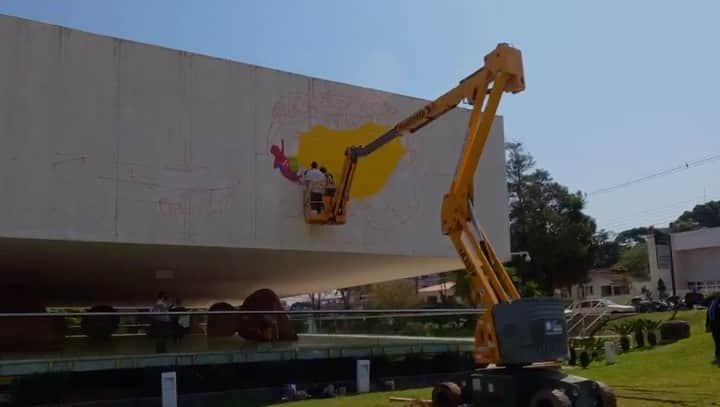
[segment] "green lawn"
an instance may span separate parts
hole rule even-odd
[[[677,318],[691,322],[691,338],[672,344],[641,351],[634,351],[619,357],[616,365],[607,366],[597,363],[586,369],[574,369],[571,373],[605,382],[615,389],[621,401],[620,405],[634,407],[668,405],[687,406],[720,405],[720,368],[712,363],[712,337],[704,331],[705,311],[686,311],[678,314]],[[644,315],[643,318],[666,319],[669,313]]]
[[[611,386],[617,392],[620,407],[679,406],[720,406],[720,368],[712,363],[712,339],[704,330],[704,321],[705,315],[703,311],[686,311],[678,314],[677,318],[691,322],[691,338],[674,343],[654,348],[634,351],[619,356],[616,365],[605,366],[603,362],[593,362],[588,369],[568,368],[568,373],[603,381]],[[311,400],[292,404],[298,407],[364,406],[392,406],[401,407],[403,403],[391,402],[387,399],[391,396],[429,398],[431,389],[426,388],[414,390],[389,392],[324,400]],[[654,313],[640,316],[649,319],[667,319],[671,313]],[[244,406],[236,403],[235,407]]]

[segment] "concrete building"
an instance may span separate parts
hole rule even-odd
[[[670,245],[663,241],[659,242],[656,236],[648,236],[648,251],[651,279],[650,288],[653,292],[657,292],[658,280],[662,279],[667,288],[667,293],[672,293],[673,278],[678,296],[690,292],[708,293],[720,291],[720,227],[715,227],[670,234]],[[674,267],[671,274],[671,263]]]
[[[47,304],[148,303],[160,289],[196,304],[219,299],[238,301],[254,290],[267,287],[286,295],[441,272],[463,267],[447,238],[440,233],[439,217],[442,195],[449,186],[464,138],[469,112],[458,108],[414,135],[360,162],[350,203],[348,225],[331,227],[308,226],[303,222],[301,189],[293,179],[293,171],[316,159],[338,174],[346,145],[366,142],[423,105],[423,100],[80,31],[0,15],[0,297],[22,286]],[[476,176],[477,212],[501,258],[509,258],[509,233],[504,173],[503,122],[498,116]]]
[[[573,285],[570,290],[568,298],[574,300],[608,298],[624,302],[632,296],[638,296],[642,294],[642,287],[649,289],[650,282],[632,277],[627,273],[615,271],[605,268],[601,269],[594,269],[589,272],[587,281],[581,284]]]

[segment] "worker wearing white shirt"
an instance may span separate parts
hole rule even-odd
[[[322,210],[322,197],[327,181],[326,175],[319,170],[317,162],[311,162],[311,168],[303,173],[303,181],[308,187],[310,191],[310,197],[311,209],[318,213]]]

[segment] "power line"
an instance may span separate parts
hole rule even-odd
[[[657,226],[661,226],[666,227],[677,218],[675,217],[670,217],[667,216],[663,217],[659,217],[647,219],[643,221],[635,222],[629,222],[624,224],[620,224],[615,226],[604,228],[606,230],[617,232],[637,227]]]
[[[676,173],[682,171],[708,164],[716,161],[720,161],[720,153],[716,153],[699,159],[688,161],[681,165],[663,170],[638,178],[599,189],[586,194],[589,196],[602,194],[611,192],[640,183],[646,182],[655,179],[671,175]]]
[[[643,216],[653,216],[670,212],[676,212],[681,210],[697,200],[688,200],[686,201],[680,202],[665,206],[649,209],[645,209],[632,212],[619,216],[610,218],[605,222],[609,224],[622,223],[630,219],[636,219]]]
[[[702,195],[694,198],[676,202],[654,208],[645,209],[627,213],[627,214],[611,218],[602,223],[603,229],[610,230],[624,230],[632,227],[653,225],[657,226],[660,223],[669,223],[673,221],[686,210],[690,210],[689,204],[695,205],[720,198],[720,196],[712,195]],[[661,220],[668,222],[659,222]]]
[[[662,210],[644,213],[634,216],[629,216],[622,219],[611,220],[604,223],[609,227],[615,227],[618,225],[623,225],[629,223],[641,223],[648,219],[655,219],[661,217],[669,217],[676,218],[682,214],[686,209],[682,207],[678,207],[674,208],[669,208]]]

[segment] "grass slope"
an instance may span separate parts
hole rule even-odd
[[[704,330],[705,316],[704,311],[688,311],[679,313],[676,318],[691,322],[691,338],[652,349],[637,350],[619,356],[616,364],[608,366],[596,363],[585,369],[574,369],[570,373],[606,382],[615,390],[623,406],[637,407],[670,405],[675,406],[720,406],[720,368],[712,362],[712,338]],[[661,314],[649,314],[641,317],[651,319],[668,319],[669,312]]]

